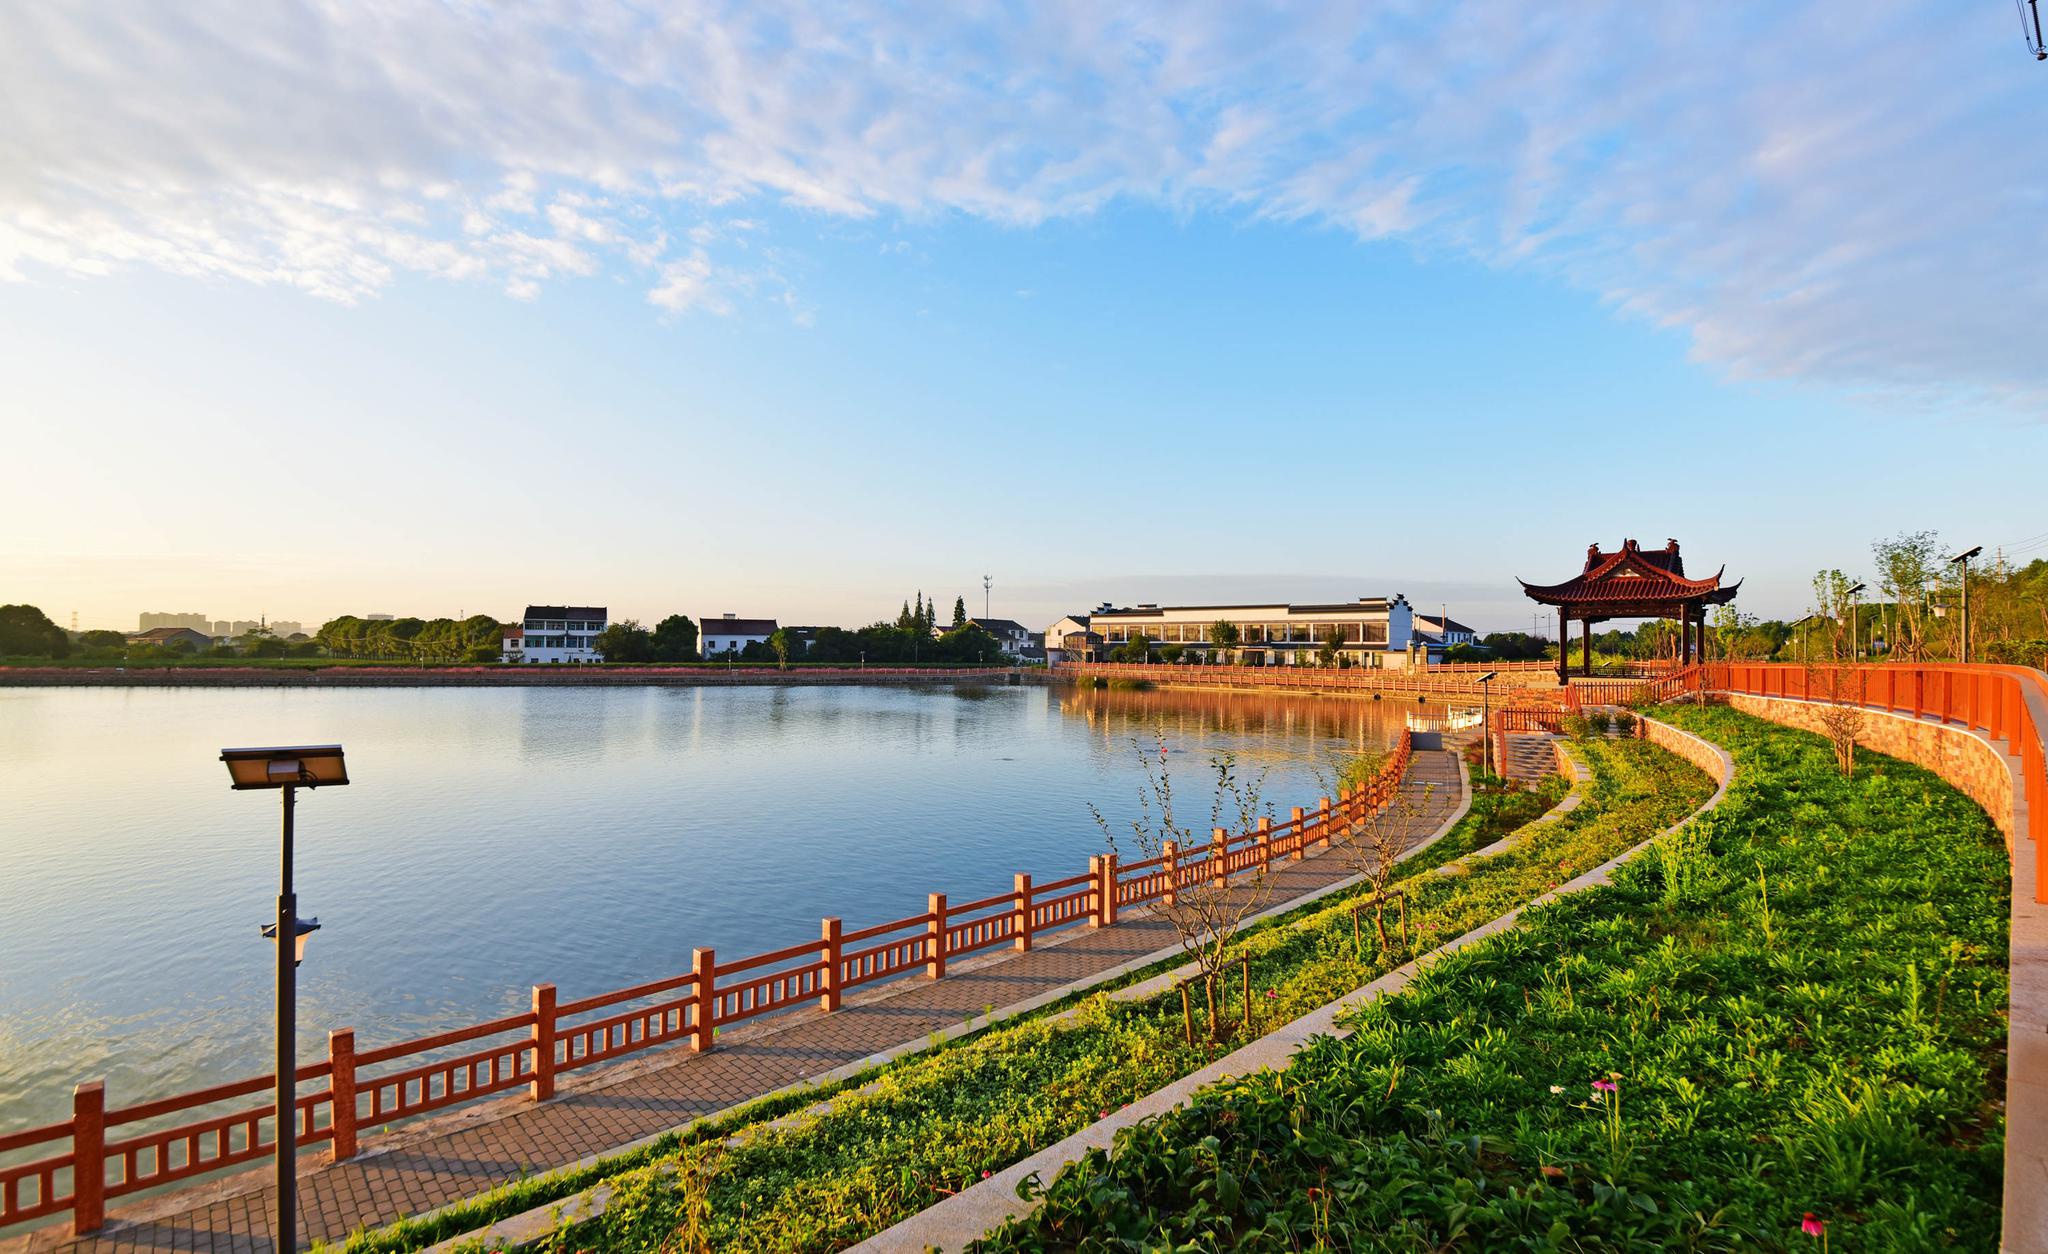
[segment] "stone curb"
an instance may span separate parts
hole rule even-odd
[[[1165,1087],[851,1248],[858,1254],[894,1254],[899,1251],[960,1249],[1000,1224],[1036,1209],[1040,1201],[1019,1199],[1017,1187],[1033,1177],[1047,1182],[1061,1169],[1096,1149],[1110,1150],[1116,1132],[1169,1112],[1208,1084],[1261,1069],[1284,1069],[1303,1045],[1316,1036],[1348,1037],[1336,1021],[1347,1011],[1406,986],[1419,971],[1444,956],[1512,927],[1525,911],[1555,901],[1568,894],[1608,883],[1613,870],[1660,840],[1694,822],[1720,804],[1734,775],[1734,760],[1718,746],[1668,724],[1657,723],[1671,735],[1695,742],[1720,758],[1721,771],[1716,790],[1708,800],[1684,819],[1576,878],[1378,978],[1351,993],[1274,1031],[1195,1073]]]

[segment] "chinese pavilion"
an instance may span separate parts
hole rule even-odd
[[[1613,619],[1673,618],[1679,621],[1679,665],[1701,660],[1707,606],[1724,604],[1735,597],[1741,581],[1724,587],[1721,581],[1725,568],[1706,579],[1687,579],[1677,540],[1668,540],[1662,550],[1645,551],[1631,538],[1614,552],[1602,552],[1597,543],[1589,545],[1582,573],[1570,580],[1552,585],[1532,585],[1520,580],[1526,595],[1539,603],[1556,606],[1560,617],[1559,683],[1568,683],[1569,623],[1582,622],[1582,673],[1591,674],[1591,626]]]

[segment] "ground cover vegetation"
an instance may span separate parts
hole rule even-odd
[[[405,1249],[574,1192],[603,1177],[614,1199],[605,1216],[556,1235],[564,1249],[830,1249],[862,1239],[1212,1060],[1219,1046],[1189,1029],[1179,992],[1122,1002],[1096,991],[1025,1019],[1009,1021],[898,1063],[877,1076],[849,1082],[827,1110],[768,1126],[793,1108],[792,1098],[777,1098],[658,1147],[638,1163],[618,1163],[572,1180],[515,1185],[480,1204],[397,1233],[365,1234],[349,1245],[354,1251]],[[1703,802],[1712,787],[1695,767],[1637,741],[1590,741],[1580,748],[1595,775],[1586,802],[1559,821],[1518,832],[1506,850],[1438,875],[1434,867],[1488,845],[1561,794],[1562,786],[1469,816],[1425,855],[1406,862],[1396,883],[1407,898],[1410,932],[1382,947],[1357,921],[1361,892],[1336,893],[1241,932],[1244,984],[1232,979],[1227,1012],[1257,1034],[1319,1007],[1452,936],[1491,919],[1674,822]],[[806,1106],[827,1094],[816,1090],[795,1101]]]
[[[1846,777],[1828,740],[1709,707],[1664,715],[1731,750],[1739,773],[1720,807],[1618,870],[1613,883],[1529,912],[1520,927],[1436,962],[1402,993],[1377,1000],[1347,1018],[1356,1035],[1313,1043],[1288,1068],[1209,1088],[1183,1109],[1120,1134],[1112,1155],[1095,1154],[1052,1180],[1042,1209],[982,1241],[980,1249],[1526,1250],[1721,1249],[1991,1250],[1998,1245],[2008,882],[2002,839],[1981,810],[1925,770],[1865,753]]]

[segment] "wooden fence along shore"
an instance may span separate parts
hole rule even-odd
[[[1040,884],[1020,872],[1009,891],[958,904],[932,893],[922,913],[847,932],[836,917],[823,919],[819,939],[726,961],[709,949],[695,949],[691,971],[589,997],[561,1001],[553,984],[533,987],[529,1011],[414,1040],[359,1050],[352,1028],[330,1032],[328,1058],[298,1068],[294,1116],[300,1146],[327,1143],[336,1161],[355,1156],[362,1131],[524,1086],[531,1101],[547,1100],[564,1074],[670,1043],[708,1051],[720,1028],[810,1003],[830,1013],[849,989],[910,975],[944,978],[949,960],[997,947],[1028,950],[1038,936],[1076,925],[1115,926],[1121,913],[1206,880],[1220,881],[1329,844],[1391,801],[1413,757],[1412,735],[1405,730],[1375,778],[1337,797],[1239,833],[1216,827],[1206,846],[1123,865],[1114,853],[1091,857],[1086,872]],[[101,1081],[77,1085],[71,1119],[0,1136],[0,1159],[40,1151],[42,1156],[0,1165],[0,1227],[69,1212],[78,1234],[99,1229],[109,1200],[269,1157],[273,1154],[275,1101],[249,1105],[241,1100],[275,1091],[269,1074],[131,1105],[111,1107]]]

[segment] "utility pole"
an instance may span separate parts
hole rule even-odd
[[[992,575],[985,574],[983,578],[984,590],[984,623],[990,617],[990,596],[992,589]]]

